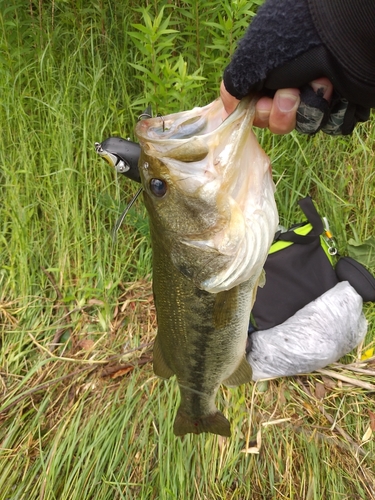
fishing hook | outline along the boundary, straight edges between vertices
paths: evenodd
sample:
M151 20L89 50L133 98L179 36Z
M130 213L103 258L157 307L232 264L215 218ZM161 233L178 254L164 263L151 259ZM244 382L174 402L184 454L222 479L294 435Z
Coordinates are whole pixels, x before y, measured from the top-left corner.
M138 121L139 121L146 118L152 118L152 115L146 112L142 113L142 114L138 116Z
M163 132L165 132L165 121L163 116L159 113L158 115L157 113L157 117L160 117L162 121L163 127Z

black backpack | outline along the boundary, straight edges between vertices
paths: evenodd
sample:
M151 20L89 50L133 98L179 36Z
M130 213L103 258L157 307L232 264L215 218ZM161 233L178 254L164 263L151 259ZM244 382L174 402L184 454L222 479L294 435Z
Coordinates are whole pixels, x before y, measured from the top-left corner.
M347 280L365 301L375 301L375 279L362 265L349 257L341 257L337 260L337 250L333 243L332 235L324 227L323 222L310 196L299 201L299 205L307 218L305 222L296 225L285 232L277 232L264 267L266 280L264 287L258 288L256 300L252 311L250 329L266 330L282 323L295 314L298 310L319 297L324 293L335 286L338 282Z

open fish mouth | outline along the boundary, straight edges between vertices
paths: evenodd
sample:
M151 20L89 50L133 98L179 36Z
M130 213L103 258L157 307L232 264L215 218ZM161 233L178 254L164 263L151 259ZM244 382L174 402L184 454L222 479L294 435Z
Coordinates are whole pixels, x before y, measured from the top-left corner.
M259 277L278 222L269 159L260 147L252 130L256 99L248 97L242 100L235 111L223 121L223 104L219 98L205 107L161 117L142 120L137 124L136 131L142 150L139 166L147 206L147 198L158 219L158 230L163 230L167 236L165 240L177 268L201 289L215 293L229 289L249 279L256 283ZM175 218L163 218L161 205L169 195L171 209L175 209ZM167 187L160 200L155 200L155 178ZM208 264L215 261L215 265Z

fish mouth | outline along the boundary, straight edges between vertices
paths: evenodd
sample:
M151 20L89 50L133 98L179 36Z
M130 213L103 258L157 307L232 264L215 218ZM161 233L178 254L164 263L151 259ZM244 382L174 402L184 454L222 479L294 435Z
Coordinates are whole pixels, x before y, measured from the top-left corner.
M184 111L170 115L141 120L137 125L136 130L136 134L141 138L148 141L171 140L185 140L195 136L204 135L217 129L223 121L222 117L224 109L221 99L219 98L204 107L197 107L188 111Z
M221 98L219 98L206 106L166 116L147 119L137 122L136 133L143 150L147 156L155 157L163 161L173 179L178 182L181 190L188 193L194 193L198 186L207 185L211 180L215 180L215 186L211 189L224 189L229 190L233 199L242 204L244 196L244 184L246 180L246 171L241 175L244 170L238 158L244 148L248 134L252 134L251 128L255 110L255 100L247 97L241 101L233 113L223 120L224 108ZM211 186L207 186L205 191L210 192ZM269 163L264 153L265 160Z
M143 120L137 123L136 131L146 162L141 160L139 166L146 194L149 180L153 177L164 176L185 199L196 200L196 205L208 213L216 214L211 225L204 221L201 232L195 225L194 231L183 231L179 242L186 247L210 254L212 260L220 256L220 267L191 265L187 276L194 281L199 288L214 293L229 289L251 278L256 284L261 272L278 223L277 211L274 200L274 189L268 157L260 147L252 130L256 99L250 96L241 101L233 113L223 120L224 107L220 97L205 107L161 117ZM175 265L180 269L186 267L178 261L189 258L180 244L179 251L174 254ZM156 168L147 159L156 159ZM176 238L180 229L176 227Z

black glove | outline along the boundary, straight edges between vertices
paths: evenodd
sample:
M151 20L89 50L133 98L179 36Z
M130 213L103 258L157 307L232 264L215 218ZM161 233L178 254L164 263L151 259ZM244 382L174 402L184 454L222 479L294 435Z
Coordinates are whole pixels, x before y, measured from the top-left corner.
M307 0L268 0L259 10L233 56L232 60L224 72L224 84L228 92L239 99L253 91L272 96L278 88L301 88L301 105L297 113L297 130L303 133L311 134L321 130L330 134L350 134L358 121L366 121L369 116L369 107L375 106L375 82L365 83L354 77L328 50L323 43L312 20ZM334 94L330 104L323 98L321 93L316 94L307 83L323 76L328 77L334 86Z

